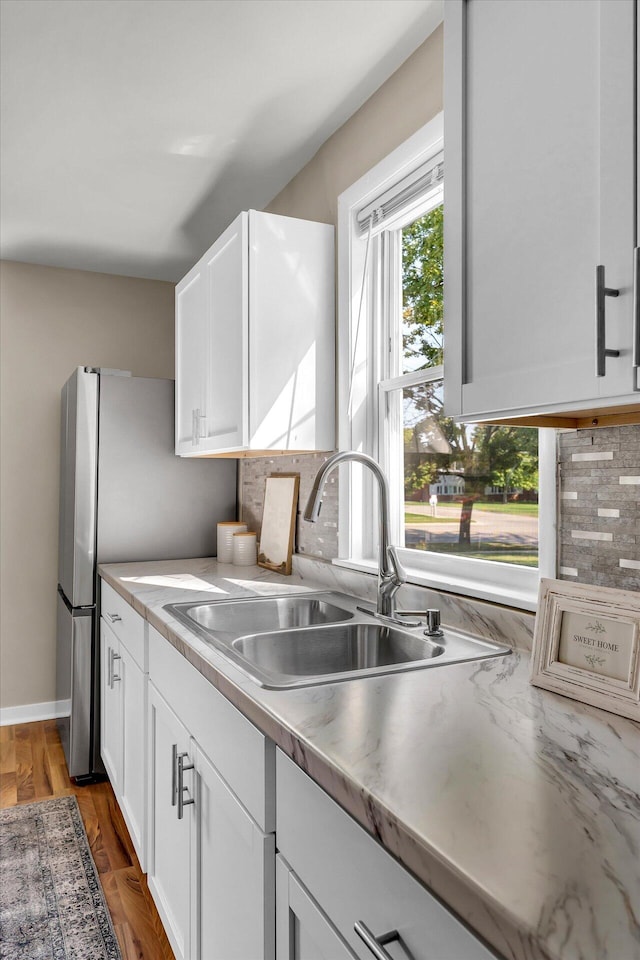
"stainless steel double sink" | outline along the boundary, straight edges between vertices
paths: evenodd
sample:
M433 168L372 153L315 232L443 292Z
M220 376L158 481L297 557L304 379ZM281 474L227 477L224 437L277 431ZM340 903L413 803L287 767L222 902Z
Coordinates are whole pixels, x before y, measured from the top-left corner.
M506 645L445 629L442 637L431 639L424 636L421 628L398 627L381 622L359 611L355 598L332 592L310 592L305 594L167 604L164 609L235 664L263 687L275 689L287 689L507 655L511 651Z

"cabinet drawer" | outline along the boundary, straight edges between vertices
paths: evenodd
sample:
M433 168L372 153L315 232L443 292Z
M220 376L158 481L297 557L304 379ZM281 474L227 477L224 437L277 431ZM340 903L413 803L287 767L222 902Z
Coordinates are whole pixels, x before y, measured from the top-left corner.
M254 820L265 833L275 830L275 746L168 642L153 627L149 625L149 668L150 678Z
M134 660L145 673L148 669L148 661L145 640L145 620L108 584L101 579L101 615L119 639L124 644Z
M362 921L376 937L395 929L399 932L404 946L414 960L495 960L495 955L469 932L466 927L405 870L290 759L276 750L277 792L277 847L295 873L359 959L372 960L373 954L354 931L355 921ZM398 943L390 943L385 947L390 957L406 957Z

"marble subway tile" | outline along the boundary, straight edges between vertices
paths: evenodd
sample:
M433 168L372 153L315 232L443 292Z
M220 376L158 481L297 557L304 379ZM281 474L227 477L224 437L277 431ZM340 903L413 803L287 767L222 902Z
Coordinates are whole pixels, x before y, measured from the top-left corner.
M598 541L613 541L613 534L611 533L596 531L573 530L570 535L576 539L580 539Z
M623 566L623 559L635 562L640 550L640 506L638 488L640 481L640 425L625 426L563 432L558 433L558 468L562 484L558 505L558 570L561 578L566 575L563 571L568 568L577 569L579 581L605 586L638 590L636 568ZM563 498L563 492L575 492L579 495L574 499ZM605 460L598 459L605 453L612 455Z
M597 461L601 461L612 460L614 456L613 451L600 452L590 451L592 452L572 453L571 458L572 462Z

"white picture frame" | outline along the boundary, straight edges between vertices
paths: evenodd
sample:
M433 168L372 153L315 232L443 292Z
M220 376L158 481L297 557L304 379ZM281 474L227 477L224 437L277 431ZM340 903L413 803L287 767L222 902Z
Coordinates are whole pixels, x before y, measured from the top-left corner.
M640 722L640 595L634 592L543 578L540 582L538 606L535 625L530 679L532 684Z

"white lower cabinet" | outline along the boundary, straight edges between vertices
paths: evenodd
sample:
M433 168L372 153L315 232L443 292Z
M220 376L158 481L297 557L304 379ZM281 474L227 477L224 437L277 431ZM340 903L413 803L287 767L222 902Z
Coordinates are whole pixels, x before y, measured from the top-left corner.
M101 668L101 754L103 762L116 796L120 793L123 777L123 731L122 680L119 668L120 655L119 650L119 640L102 620L100 626Z
M199 747L194 746L197 777L195 818L197 833L196 854L199 858L198 883L198 899L201 906L197 920L196 945L191 954L201 960L250 960L272 956L273 932L273 916L275 908L274 876L275 834L266 835L260 830Z
M495 960L495 955L360 827L289 758L277 750L277 844L291 871L287 886L280 878L277 893L278 934L290 942L289 954L278 945L278 960L317 960L336 960L353 956L362 960L376 958L424 960ZM333 948L332 933L340 947ZM398 937L388 938L395 930Z
M148 883L177 960L273 960L275 953L275 923L274 746L154 629L150 628L149 736L149 830Z
M147 676L133 658L125 644L121 642L119 650L120 658L114 665L121 678L122 710L122 739L123 745L122 768L122 781L119 799L122 811L143 871L146 867L145 804L146 796L146 710Z
M102 582L102 616L100 622L101 676L101 756L129 832L142 869L146 870L146 752L147 744L146 721L146 691L147 687L145 622L134 610L106 584Z
M276 895L277 907L276 928L277 960L355 960L355 956L319 907L313 900L280 854L276 857Z
M192 775L185 771L183 787L191 783L191 791L184 792L180 811L178 807L178 756L183 764L188 758L191 745L188 731L153 685L149 683L149 796L148 883L172 947L177 958L191 958L191 905L195 892L195 885L192 881L192 846L194 827L194 803L183 803L193 799Z

